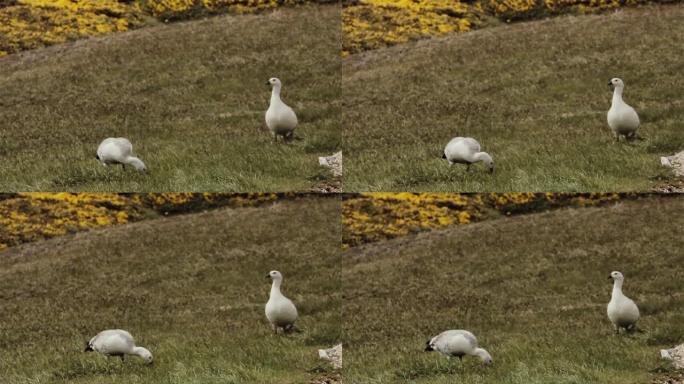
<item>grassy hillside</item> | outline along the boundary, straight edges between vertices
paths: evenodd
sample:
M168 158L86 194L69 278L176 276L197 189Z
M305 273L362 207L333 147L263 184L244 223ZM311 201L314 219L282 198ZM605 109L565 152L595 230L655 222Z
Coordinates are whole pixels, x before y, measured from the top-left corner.
M4 165L0 170L0 189L4 191L22 190L151 191L265 191L308 190L314 186L331 182L329 172L318 165L317 156L332 154L340 146L339 107L340 82L339 41L340 7L311 5L246 16L225 16L149 28L12 55L0 59L0 160ZM269 103L270 89L264 82L275 75L283 81L283 99L297 111L300 121L296 134L300 139L289 145L275 144L265 126L264 115ZM114 167L104 168L94 158L99 141L110 136L126 136L133 142L134 150L147 164L152 174L142 175Z
M650 383L654 376L666 376L670 368L659 358L659 349L684 342L684 276L682 271L684 239L676 229L684 226L684 199L677 197L651 197L607 207L577 208L489 221L351 248L342 252L343 309L345 340L348 345L345 355L347 381L354 383L468 383L594 383L611 384ZM494 358L494 366L484 368L477 359L448 360L442 356L423 352L426 341L444 329L471 329ZM606 278L612 270L621 270L626 276L624 291L639 304L642 315L640 326L645 333L615 336L605 313L612 283Z
M680 101L684 65L678 55L679 39L684 33L684 4L631 9L605 15L565 16L548 20L508 25L353 55L343 60L343 107L345 162L345 190L350 191L645 191L669 180L671 173L660 166L659 157L684 149L684 105ZM608 79L620 76L626 82L624 99L638 110L642 123L639 133L645 140L615 144L606 122L612 91L607 85ZM454 136L472 136L479 140L484 150L493 155L498 171L490 176L478 166L468 175L463 166L450 167L440 157L445 144Z
M317 357L317 348L331 346L340 339L339 242L339 198L309 198L258 208L229 209L152 220L8 248L0 251L0 298L1 302L0 375L3 384L36 383L279 383L308 383L322 376L333 375ZM100 330L113 327L126 328L156 355L154 367L145 366L135 357L120 361L82 352L85 341ZM264 277L273 268L284 273L283 291L297 303L300 314L298 325L302 333L273 337L263 312L271 284Z

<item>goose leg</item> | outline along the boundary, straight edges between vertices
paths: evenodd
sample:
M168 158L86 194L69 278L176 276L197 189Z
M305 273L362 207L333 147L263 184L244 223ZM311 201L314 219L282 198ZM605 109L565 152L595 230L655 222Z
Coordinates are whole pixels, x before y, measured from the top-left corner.
M466 172L469 172L470 170L470 163L467 164Z
M122 162L120 165L121 165L123 171L124 170L125 172L125 166Z
M122 353L120 356L121 361L123 362L124 360L124 356Z

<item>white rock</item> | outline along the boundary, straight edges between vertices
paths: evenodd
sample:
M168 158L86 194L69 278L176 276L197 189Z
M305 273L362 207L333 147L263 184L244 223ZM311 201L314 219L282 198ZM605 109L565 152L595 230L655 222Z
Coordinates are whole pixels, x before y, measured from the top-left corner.
M298 123L297 116L293 110L281 100L280 96L282 84L278 78L272 78L266 83L272 85L272 91L269 108L266 112L265 118L267 126L271 132L276 142L278 136L282 136L284 140L288 141L292 139L294 130Z
M672 156L665 157L661 157L661 165L672 168L677 176L684 177L684 150Z
M614 271L610 274L609 279L613 279L614 282L610 301L607 307L607 314L615 329L616 333L619 333L620 328L624 328L627 332L636 330L636 324L640 317L638 308L634 301L624 295L622 291L622 287L624 280L623 274L617 271Z
M668 350L661 350L661 357L665 359L673 361L673 365L675 369L684 369L684 344L682 344Z
M153 363L153 357L150 351L145 348L136 346L133 338L130 333L124 330L117 329L113 330L106 330L101 332L91 339L86 345L85 351L95 351L107 356L118 356L123 360L125 355L136 355L142 358L148 364Z
M609 85L613 85L614 89L611 106L607 114L607 119L609 127L611 128L617 141L621 135L628 139L636 138L636 131L640 124L639 118L635 110L623 101L622 96L624 88L624 82L618 78L614 78L610 80Z
M425 351L437 351L448 357L456 356L460 359L466 355L478 356L485 364L491 364L493 361L490 355L485 349L479 348L478 342L476 338L471 332L464 330L449 330L441 333L428 341Z
M318 350L319 356L322 360L330 361L334 369L342 369L342 355L343 349L342 344L339 344L329 349L322 349Z
M277 329L282 328L284 332L291 331L298 316L297 309L290 299L289 299L282 294L280 289L283 279L283 277L281 273L277 271L272 271L265 277L273 280L269 299L265 307L265 313L267 318L271 324L273 332L277 334Z
M466 137L455 137L447 144L444 150L442 158L446 158L451 166L455 163L467 164L467 170L469 170L471 164L478 162L483 162L490 172L494 172L495 166L493 159L489 154L480 150L480 144L475 139Z
M342 151L336 153L331 156L325 157L319 157L319 164L322 166L329 167L334 176L338 177L342 175Z
M146 165L138 158L132 155L132 144L127 138L107 138L101 142L97 150L97 158L105 167L109 164L121 164L123 168L125 164L132 165L137 171L146 172Z

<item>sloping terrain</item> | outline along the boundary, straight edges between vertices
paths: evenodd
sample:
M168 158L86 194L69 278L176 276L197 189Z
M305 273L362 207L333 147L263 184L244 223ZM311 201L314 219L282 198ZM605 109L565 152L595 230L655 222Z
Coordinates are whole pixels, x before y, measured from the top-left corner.
M684 33L684 4L628 9L604 15L568 16L496 27L352 55L343 59L343 107L346 191L586 191L645 191L673 179L671 171L660 166L660 156L672 154L684 149L684 105L681 99L683 62L680 58L680 40ZM612 95L608 80L620 76L626 83L624 99L640 113L642 125L638 133L644 140L615 143L606 121ZM464 166L449 166L440 156L451 137L468 136L478 139L484 150L493 156L497 169L492 176L478 166L466 174Z
M0 356L0 380L3 384L36 383L274 383L304 383L329 373L326 365L318 360L316 349L331 346L341 338L339 280L339 198L309 198L273 204L268 207L229 209L150 220L8 248L0 251ZM134 356L121 361L83 352L84 343L97 332L108 328L126 328L155 355L155 364L149 368ZM269 294L270 282L264 276L275 268L284 274L283 292L297 304L300 316L297 326L301 332L286 336L273 336L264 314L264 306Z
M0 190L7 191L275 191L297 191L308 190L330 179L329 172L318 165L318 156L333 154L340 145L339 109L340 79L339 38L340 7L333 5L310 5L245 16L221 16L200 20L163 25L25 52L0 58L0 163ZM300 122L296 132L297 140L290 144L275 144L265 125L264 117L270 98L270 88L264 83L271 77L279 77L283 83L283 100L297 111ZM144 175L117 167L102 167L95 159L96 148L105 137L129 137L134 150L149 168L150 174Z
M684 198L653 196L608 207L576 208L489 221L441 230L351 248L342 252L342 267L346 377L352 383L484 383L591 383L614 384L649 383L655 378L667 377L672 369L660 358L659 349L684 342L684 268L684 241L680 229L684 224ZM448 329L469 329L479 337L480 343L494 358L494 366L484 368L477 358L464 358L463 362L423 351L428 338ZM644 333L616 336L606 314L612 284L607 277L613 269L625 273L624 292L639 304L642 317L639 324Z

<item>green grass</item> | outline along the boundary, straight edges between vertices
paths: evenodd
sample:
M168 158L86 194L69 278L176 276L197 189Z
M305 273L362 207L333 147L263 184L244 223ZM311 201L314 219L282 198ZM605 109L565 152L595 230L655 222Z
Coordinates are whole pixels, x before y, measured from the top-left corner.
M342 252L342 267L346 378L347 382L368 384L403 383L484 383L527 384L534 383L613 384L650 383L656 372L671 372L669 364L660 359L659 349L684 342L682 250L684 241L679 230L684 224L684 199L677 197L645 197L639 200L598 208L577 208L494 220L351 248ZM482 346L493 355L494 365L486 368L475 358L449 360L439 354L423 352L426 340L446 329L469 329L477 335ZM645 333L616 336L605 312L612 286L607 277L612 270L621 270L626 276L624 291L638 303L642 316L639 325Z
M259 208L224 209L203 213L148 220L119 227L93 231L0 250L0 356L0 380L3 384L46 383L271 383L275 384L308 383L314 378L332 374L326 364L318 359L317 349L331 346L340 340L339 226L336 218L340 216L339 198L308 197ZM128 329L141 345L151 349L156 363L148 368L135 356L122 361L82 351L86 340L107 327ZM274 268L284 273L283 291L298 305L300 317L297 323L300 333L274 336L263 312L271 284L263 277Z
M312 5L278 10L257 15L213 17L203 20L169 24L12 55L0 58L0 190L6 191L301 191L332 182L330 173L319 166L317 157L334 153L341 146L340 113L339 6ZM295 134L301 139L291 144L274 144L263 119L270 97L270 89L264 82L275 75L283 80L283 99L297 111L300 122ZM121 136L131 139L134 149L148 166L151 175L139 175L131 170L124 172L117 167L103 168L95 159L96 148L103 138Z
M660 166L659 157L684 149L684 105L681 101L683 63L680 56L680 40L684 32L684 4L664 6L651 6L601 15L559 17L547 20L497 26L469 33L407 44L351 56L343 59L343 108L346 191L646 191L671 179L670 172ZM606 83L613 77L622 77L626 84L624 98L640 113L642 141L615 144L606 120L613 90ZM477 168L468 175L463 165L450 167L440 157L445 144L454 136L474 136L496 161L497 171L493 176Z

